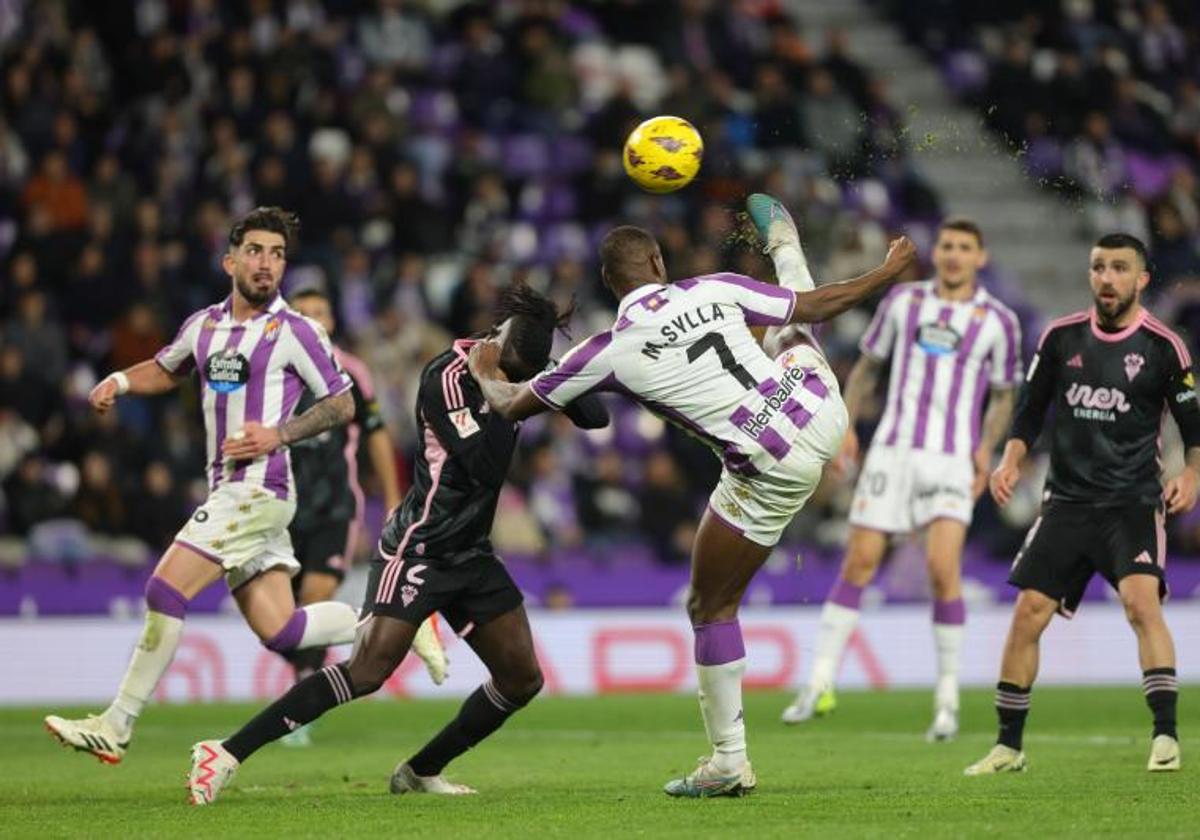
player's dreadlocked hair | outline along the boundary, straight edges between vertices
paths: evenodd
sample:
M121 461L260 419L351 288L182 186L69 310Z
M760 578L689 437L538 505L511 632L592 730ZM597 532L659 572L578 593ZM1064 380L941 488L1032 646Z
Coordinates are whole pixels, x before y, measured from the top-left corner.
M554 302L522 282L516 282L501 291L495 313L495 321L497 325L511 319L507 344L517 357L510 360L520 366L523 379L540 372L548 364L555 329L566 333L565 328L574 310L574 302L561 313Z
M295 213L276 206L262 206L252 210L234 224L229 233L229 243L231 248L236 248L241 245L247 232L258 230L278 233L284 238L286 250L290 251L297 240L300 226L299 218Z

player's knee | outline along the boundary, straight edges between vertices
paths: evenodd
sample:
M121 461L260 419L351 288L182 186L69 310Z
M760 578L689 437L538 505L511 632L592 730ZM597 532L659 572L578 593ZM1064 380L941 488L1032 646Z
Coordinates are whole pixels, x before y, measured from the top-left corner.
M395 665L389 657L373 656L362 657L356 655L346 664L355 698L374 693L382 687L394 670Z
M1125 600L1123 604L1128 622L1136 630L1140 630L1155 624L1161 619L1161 608L1157 601L1143 598Z
M1056 606L1055 602L1045 597L1036 597L1023 593L1018 598L1014 612L1014 627L1021 631L1039 633L1041 629L1052 617Z
M188 603L188 599L168 582L158 576L153 576L148 579L144 592L146 604L148 610L173 617L181 620L185 618Z
M280 654L285 654L300 647L307 623L307 615L303 610L297 609L292 614L282 628L270 636L260 635L260 640L267 649Z
M544 685L544 677L539 667L535 664L523 670L518 674L511 675L497 685L497 687L503 696L519 707L523 707L533 700L542 689Z

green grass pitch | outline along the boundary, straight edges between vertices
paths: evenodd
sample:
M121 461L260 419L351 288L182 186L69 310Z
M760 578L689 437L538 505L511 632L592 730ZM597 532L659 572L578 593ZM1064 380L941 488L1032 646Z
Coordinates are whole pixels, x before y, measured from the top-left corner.
M251 759L216 805L196 809L185 804L184 780L190 744L199 739L226 735L259 707L252 705L158 706L148 709L124 764L113 768L58 746L40 726L45 709L0 710L0 837L342 837L346 836L493 837L925 837L1194 836L1200 825L1200 791L1184 740L1184 771L1171 774L1148 774L1149 716L1138 688L1035 689L1026 742L1031 767L1027 773L968 780L960 771L989 748L994 733L990 691L971 691L964 696L964 731L955 743L930 745L921 738L931 710L929 692L845 693L833 717L791 729L777 722L785 694L748 694L746 713L759 790L742 800L673 801L660 792L663 781L688 770L707 748L694 696L629 696L539 699L491 739L453 764L446 775L481 789L478 797L389 796L389 772L455 712L457 701L361 702L334 711L317 725L315 746L302 751L272 745Z

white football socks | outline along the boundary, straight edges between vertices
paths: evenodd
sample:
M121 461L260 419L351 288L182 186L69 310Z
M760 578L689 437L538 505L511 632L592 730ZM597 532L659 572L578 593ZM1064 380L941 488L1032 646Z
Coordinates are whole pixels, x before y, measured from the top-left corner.
M784 244L774 249L770 254L779 284L784 287L801 292L809 291L815 288L815 282L809 270L806 259L801 248L790 244Z
M822 693L834 687L842 657L849 638L859 622L860 610L847 607L832 601L826 601L822 610L819 631L815 647L814 661L808 687L815 693Z
M935 703L937 708L947 708L957 711L959 707L959 676L962 648L965 628L963 624L947 624L934 622L933 629L937 661L938 677L935 693Z
M113 726L121 740L126 741L130 737L135 721L152 695L158 683L169 666L178 647L184 620L153 611L147 611L143 629L119 688L117 696L102 716Z
M744 657L723 664L715 665L697 665L700 705L706 731L714 750L713 761L719 771L726 773L738 772L747 760L745 730L742 699L742 679L747 665Z
M336 601L325 601L308 605L301 608L306 615L306 623L297 649L353 643L355 637L358 616L356 611L347 604Z

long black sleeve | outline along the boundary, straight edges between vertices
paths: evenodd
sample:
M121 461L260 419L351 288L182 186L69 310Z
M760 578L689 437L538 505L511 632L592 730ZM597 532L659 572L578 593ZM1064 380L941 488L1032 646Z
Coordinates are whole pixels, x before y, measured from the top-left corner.
M1041 344L1030 365L1026 380L1021 389L1014 415L1010 438L1022 440L1031 450L1042 430L1046 414L1052 399L1057 369L1057 332L1050 329L1043 338Z
M1186 448L1200 447L1200 403L1197 396L1195 373L1181 358L1168 380L1165 398L1168 407L1179 428L1183 443Z

